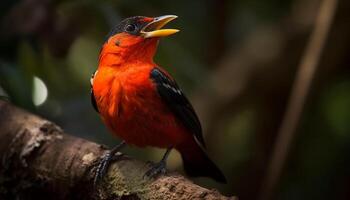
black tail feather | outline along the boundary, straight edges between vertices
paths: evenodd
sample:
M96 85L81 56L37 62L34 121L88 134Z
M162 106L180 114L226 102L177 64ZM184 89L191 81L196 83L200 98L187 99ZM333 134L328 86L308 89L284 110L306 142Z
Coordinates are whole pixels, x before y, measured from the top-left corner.
M193 145L180 147L177 149L180 151L183 161L184 169L186 173L190 176L195 177L208 177L212 178L218 182L224 183L228 183L225 177L221 171L215 164L208 156L204 150L197 144Z

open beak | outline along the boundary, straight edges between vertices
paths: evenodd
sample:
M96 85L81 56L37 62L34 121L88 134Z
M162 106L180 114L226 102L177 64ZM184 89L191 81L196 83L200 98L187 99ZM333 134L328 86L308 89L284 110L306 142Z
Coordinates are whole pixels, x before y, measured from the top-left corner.
M177 18L177 16L173 15L164 15L166 16L162 16L154 18L154 20L147 24L141 31L141 36L145 38L162 37L168 36L173 34L179 31L180 30L174 29L160 29L163 27L168 23L173 20Z

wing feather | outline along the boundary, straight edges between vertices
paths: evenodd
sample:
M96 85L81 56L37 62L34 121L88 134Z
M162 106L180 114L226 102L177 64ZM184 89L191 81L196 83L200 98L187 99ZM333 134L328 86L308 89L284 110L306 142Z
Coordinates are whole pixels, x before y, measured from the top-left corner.
M193 107L182 91L174 80L159 68L154 68L151 72L150 77L156 85L157 91L165 103L168 105L179 121L181 121L186 128L190 130L190 132L194 134L195 139L205 148L205 143L203 138L201 125L199 119L194 110Z

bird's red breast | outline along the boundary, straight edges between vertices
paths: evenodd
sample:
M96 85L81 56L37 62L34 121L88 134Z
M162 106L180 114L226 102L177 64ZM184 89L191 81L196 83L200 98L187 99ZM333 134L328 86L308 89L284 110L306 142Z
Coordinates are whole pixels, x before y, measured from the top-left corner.
M147 145L165 148L173 146L186 140L187 136L191 136L191 134L187 133L183 126L179 124L172 112L162 101L156 91L155 86L150 80L149 75L153 65L145 65L123 70L116 70L110 67L103 67L99 69L95 77L93 89L100 113L104 121L111 130L118 136L124 139L127 143L139 146L147 146Z

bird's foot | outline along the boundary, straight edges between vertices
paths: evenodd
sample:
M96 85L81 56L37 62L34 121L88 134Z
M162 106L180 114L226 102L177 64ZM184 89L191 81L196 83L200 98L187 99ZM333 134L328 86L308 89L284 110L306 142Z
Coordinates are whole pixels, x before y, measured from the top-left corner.
M120 153L107 152L107 153L102 156L100 160L97 164L95 172L94 183L93 183L95 188L96 187L98 183L102 180L105 175L107 174L109 166L113 161L117 161L121 158L122 154Z
M162 160L163 161L159 161L161 162L155 164L144 174L143 178L155 178L156 176L165 174L167 170L166 169L166 162Z
M122 141L121 143L116 146L110 151L109 151L101 157L101 160L97 163L94 180L93 184L95 188L96 187L100 180L103 179L103 178L107 172L109 166L112 161L116 161L120 159L122 155L119 151L120 150L126 145L125 141Z

